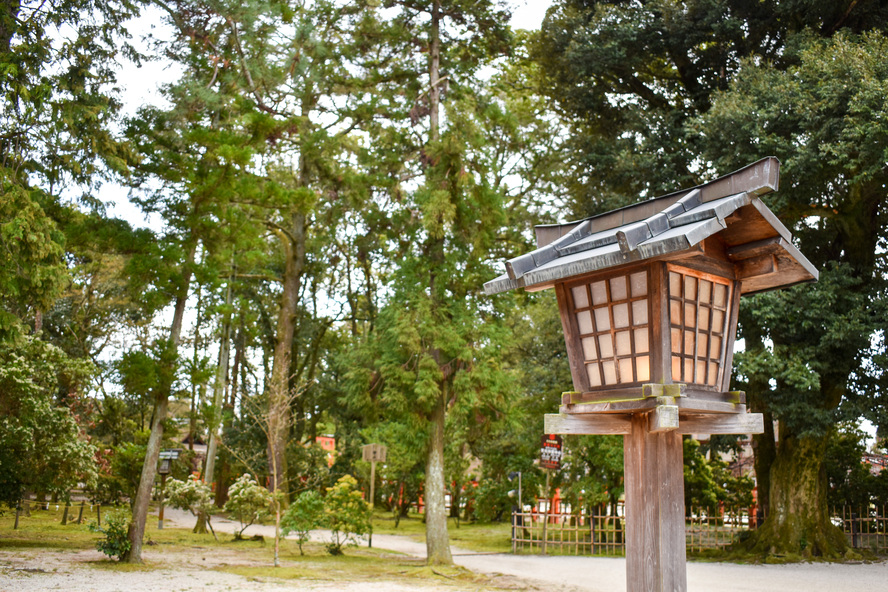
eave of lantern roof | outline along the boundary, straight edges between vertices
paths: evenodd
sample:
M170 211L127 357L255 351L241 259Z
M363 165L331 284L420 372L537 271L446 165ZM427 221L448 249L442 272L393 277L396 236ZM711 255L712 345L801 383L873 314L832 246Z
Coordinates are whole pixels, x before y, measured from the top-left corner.
M485 294L493 294L517 288L542 289L560 281L637 261L666 257L688 250L710 237L723 231L733 224L755 226L748 232L735 232L735 239L743 244L733 245L738 262L750 256L742 247L765 241L771 257L793 271L785 283L771 276L767 281L749 281L744 284L744 294L817 279L817 269L791 244L791 234L757 196L776 189L779 163L773 158L768 158L708 184L624 208L568 225L538 227L538 236L542 244L538 249L506 262L507 273L487 282L484 287ZM743 208L754 224L735 215ZM558 237L539 232L540 228L559 231ZM734 189L742 191L725 195L726 191Z

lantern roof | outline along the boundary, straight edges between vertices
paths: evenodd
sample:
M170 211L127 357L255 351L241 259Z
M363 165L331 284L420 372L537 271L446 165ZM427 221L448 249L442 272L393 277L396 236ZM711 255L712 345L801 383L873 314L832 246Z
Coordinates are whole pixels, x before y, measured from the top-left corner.
M535 227L538 249L505 262L507 273L484 284L485 293L494 294L522 287L531 291L544 289L569 279L640 261L708 256L709 238L715 236L724 249L723 255L732 263L744 295L818 280L818 271L792 243L792 235L761 200L760 196L778 190L779 162L776 157L768 157L709 183L645 201L576 222Z

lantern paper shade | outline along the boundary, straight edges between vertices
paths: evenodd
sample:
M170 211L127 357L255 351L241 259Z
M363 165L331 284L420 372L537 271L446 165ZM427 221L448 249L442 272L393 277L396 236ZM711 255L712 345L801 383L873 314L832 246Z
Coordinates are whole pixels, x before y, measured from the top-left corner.
M620 274L574 285L570 288L571 308L582 347L583 363L590 388L641 383L650 380L650 332L649 325L648 272L643 270L628 274Z

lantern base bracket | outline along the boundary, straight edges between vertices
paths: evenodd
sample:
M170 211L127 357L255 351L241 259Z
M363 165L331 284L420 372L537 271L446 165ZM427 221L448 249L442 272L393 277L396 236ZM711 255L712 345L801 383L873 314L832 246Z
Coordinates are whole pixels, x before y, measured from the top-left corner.
M648 419L648 430L652 432L674 431L682 435L699 434L757 434L764 432L764 419L760 413L714 414L682 413L680 408L675 416L665 405L663 411L653 411ZM631 433L633 413L599 413L567 414L545 414L545 433L557 434L590 435L625 435Z
M719 392L683 384L646 384L634 387L580 393L570 392L563 394L560 412L566 414L647 412L662 404L674 404L684 413L746 413L746 393L739 391Z

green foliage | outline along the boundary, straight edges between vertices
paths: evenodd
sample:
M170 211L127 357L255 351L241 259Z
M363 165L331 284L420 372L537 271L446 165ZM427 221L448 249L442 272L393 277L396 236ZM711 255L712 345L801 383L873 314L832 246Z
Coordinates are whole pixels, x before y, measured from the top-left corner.
M101 178L124 170L132 155L109 131L120 105L109 90L114 83L113 63L122 52L133 58L132 48L122 39L122 22L135 14L135 5L128 2L81 0L53 0L47 3L11 2L0 6L0 89L3 107L0 111L0 201L0 339L7 337L12 330L18 331L22 321L47 311L70 281L65 259L65 240L61 220L71 208L60 203L60 194L85 192L82 202L96 205L89 193Z
M696 508L701 508L711 510L716 508L720 497L720 488L714 477L712 467L705 457L701 454L699 442L690 437L683 437L683 446L684 475L685 491L685 506L688 512Z
M104 537L96 542L96 549L111 558L120 560L129 552L131 545L128 536L130 517L128 512L121 510L116 510L106 513L102 527L93 521L88 527L94 532L102 533Z
M11 332L19 330L20 319L13 313L22 310L22 306L36 306L41 310L47 310L68 283L69 277L63 261L63 237L57 225L27 191L4 182L0 176L0 193L4 196L0 203L0 306L0 339L8 336ZM41 195L35 189L34 194Z
M698 441L686 436L683 441L684 476L685 488L685 507L689 513L697 509L716 510L721 504L732 510L747 508L752 505L752 491L755 484L749 476L734 476L728 463L719 457L717 452L710 449L710 458L706 458Z
M229 498L224 507L225 511L233 514L241 524L241 530L234 534L236 539L240 539L245 529L252 524L261 520L269 514L272 501L272 493L258 484L251 474L245 473L234 482L229 489Z
M861 461L866 450L865 445L866 434L852 426L854 425L842 425L832 435L829 441L824 463L828 482L827 501L831 507L849 506L856 510L866 508L872 503L883 504L886 499L882 491L884 479L871 474L868 466Z
M310 443L304 444L294 439L289 444L287 450L287 466L291 474L299 476L298 487L305 489L313 489L320 488L332 482L330 475L331 471L328 462L327 452L318 443Z
M324 511L326 518L326 526L331 530L331 541L327 546L328 552L332 555L339 555L343 553L343 546L358 545L358 539L372 532L371 517L371 510L369 504L363 500L361 492L357 486L357 481L348 474L338 479L333 487L327 488L327 494L324 501Z
M285 537L292 533L299 547L300 555L303 555L303 546L310 538L310 531L322 527L326 516L324 506L324 500L317 491L309 490L300 494L283 515L281 519L281 534Z
M83 361L70 359L56 347L29 336L23 336L11 342L0 341L0 500L14 505L27 491L63 495L80 483L92 486L95 479L94 447L89 443L68 406L92 372L92 365Z
M888 70L885 66L888 42L880 32L853 35L843 32L827 40L806 34L796 37L788 55L794 61L785 69L768 68L746 61L729 89L718 96L710 112L698 122L707 135L707 152L721 168L728 168L755 151L778 155L784 165L781 174L786 180L772 205L790 223L794 222L803 252L821 269L820 283L814 286L756 298L753 318L742 327L746 333L752 323L762 323L774 345L772 359L762 349L754 349L755 360L747 360L751 376L755 371L776 378L778 390L768 399L775 413L795 434L825 436L846 405L854 418L861 413L880 423L883 419L872 401L883 385L876 361L883 347L871 338L884 326L885 309L882 267L878 253L884 240L885 171L882 145L888 136L884 103L876 98L888 83ZM734 140L732 149L714 139L730 127Z
M129 441L111 449L108 454L102 453L97 484L94 494L97 500L106 503L116 503L122 498L133 499L141 476L141 468L144 462L146 446Z
M209 514L213 507L212 487L194 475L190 475L184 482L177 479L171 479L166 482L165 489L165 496L169 505L177 508L189 510L195 516L202 512Z
M563 496L577 512L582 508L589 510L602 505L607 505L614 509L623 492L623 442L620 436L567 436L564 443L565 453L563 464L564 483L562 485Z

